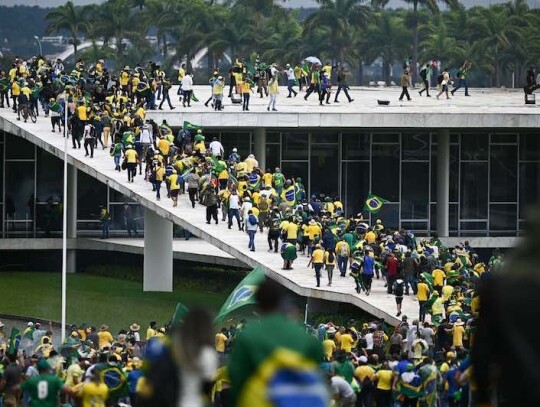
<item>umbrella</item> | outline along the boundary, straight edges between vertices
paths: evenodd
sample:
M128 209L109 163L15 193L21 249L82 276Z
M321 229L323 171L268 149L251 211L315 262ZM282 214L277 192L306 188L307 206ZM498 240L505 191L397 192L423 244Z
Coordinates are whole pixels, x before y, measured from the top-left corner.
M322 65L321 60L314 56L310 56L306 58L305 57L305 61L309 62L313 64L317 64Z

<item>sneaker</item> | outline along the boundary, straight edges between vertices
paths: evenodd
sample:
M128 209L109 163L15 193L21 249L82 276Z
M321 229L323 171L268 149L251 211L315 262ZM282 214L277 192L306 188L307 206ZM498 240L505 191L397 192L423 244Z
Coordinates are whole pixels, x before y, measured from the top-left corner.
M401 312L398 312L396 315L396 317L399 317L401 314Z
M273 108L272 111L277 111L277 109Z
M350 98L349 103L352 103L354 100L355 99L351 99Z

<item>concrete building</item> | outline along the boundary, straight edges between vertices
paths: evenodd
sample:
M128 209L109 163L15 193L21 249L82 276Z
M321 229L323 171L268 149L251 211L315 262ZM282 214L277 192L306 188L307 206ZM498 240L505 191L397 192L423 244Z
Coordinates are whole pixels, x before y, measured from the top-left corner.
M227 105L224 112L214 112L200 106L168 112L150 112L149 116L159 123L164 119L176 130L185 120L203 125L208 141L216 135L229 152L235 146L243 157L253 151L263 168L281 167L286 176L302 177L309 193L341 197L349 214L361 211L368 192L379 195L388 201L378 215L387 227L411 229L419 236L437 233L450 244L463 238L470 239L472 247L510 247L522 229L527 206L537 203L540 196L540 144L537 132L540 122L540 110L535 106L524 106L522 93L472 90L474 97L441 101L423 98L403 105L377 106L377 99L397 100L398 90L354 89L353 96L359 103L326 106L282 97L278 100L278 113L266 112L265 99L254 98L250 112L241 112L238 106ZM249 254L245 234L237 232L224 233L205 225L202 212L195 216L185 201L173 210L168 200L156 202L147 184L140 179L127 185L124 173L115 172L107 151L97 151L94 160L84 156L84 151L68 148L70 165L67 202L69 238L99 234L97 215L99 205L107 205L113 217L113 234L124 236L123 207L126 202L138 218L140 230L144 230L145 290L171 290L172 239L174 224L183 227L249 266L262 266L270 277L303 296L353 303L375 315L392 318L393 300L385 297L382 285L373 291L382 295L365 298L356 295L349 280L324 289L314 289L311 273L298 270L292 273L282 272L279 256L263 253L265 237L258 234L257 244L261 251ZM17 122L11 111L0 112L0 210L2 214L1 236L5 238L32 238L59 237L61 206L63 141L61 136L50 132L48 120L40 119L37 124ZM209 89L202 87L195 89L200 100L207 100ZM171 236L170 244L161 240L164 236Z

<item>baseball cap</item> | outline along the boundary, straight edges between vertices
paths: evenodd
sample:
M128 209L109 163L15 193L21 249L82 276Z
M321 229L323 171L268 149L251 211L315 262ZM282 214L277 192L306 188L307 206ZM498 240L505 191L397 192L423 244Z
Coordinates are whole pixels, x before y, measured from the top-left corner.
M359 361L359 362L363 363L367 363L368 360L366 356L364 355L362 356L360 356Z

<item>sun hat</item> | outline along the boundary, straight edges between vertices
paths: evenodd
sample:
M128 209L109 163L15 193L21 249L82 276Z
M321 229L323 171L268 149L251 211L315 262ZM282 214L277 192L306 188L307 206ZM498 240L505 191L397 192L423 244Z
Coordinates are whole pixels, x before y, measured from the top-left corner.
M100 328L101 331L104 331L108 329L109 327L108 325L102 324Z
M464 325L464 323L461 318L458 318L455 323L455 325L460 326Z
M140 330L140 325L136 324L138 323L134 323L130 325L130 330L136 332Z

